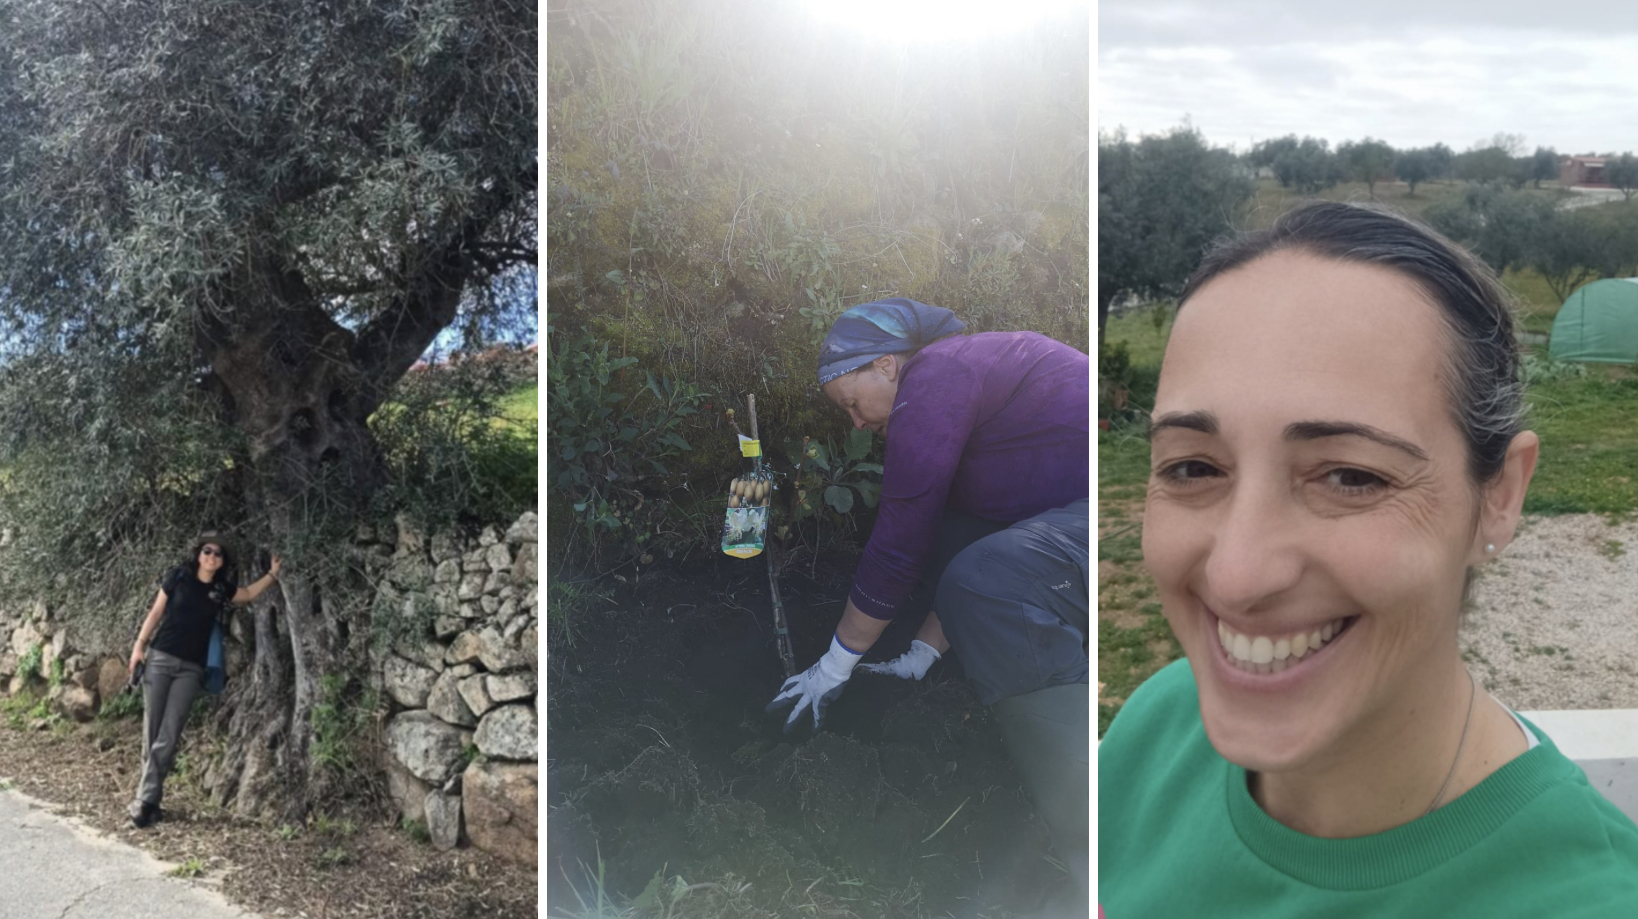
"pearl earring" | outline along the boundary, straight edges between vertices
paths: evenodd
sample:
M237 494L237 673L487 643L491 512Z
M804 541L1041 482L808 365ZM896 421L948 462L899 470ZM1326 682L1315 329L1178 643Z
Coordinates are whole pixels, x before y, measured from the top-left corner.
M1493 554L1496 550L1495 544L1486 544L1486 550L1487 554Z

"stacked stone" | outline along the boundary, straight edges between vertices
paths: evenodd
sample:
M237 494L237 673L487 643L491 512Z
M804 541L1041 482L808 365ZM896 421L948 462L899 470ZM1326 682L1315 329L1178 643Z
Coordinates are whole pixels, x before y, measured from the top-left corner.
M530 511L503 533L493 526L483 530L474 545L462 546L443 534L426 541L402 520L378 601L401 606L410 622L432 615L428 630L400 642L374 662L383 692L395 703L385 734L388 789L404 819L424 821L436 848L451 849L463 840L497 855L531 864L536 861L538 631L537 518Z
M409 622L431 619L425 631L372 658L372 677L393 705L384 736L388 787L404 818L425 821L436 846L448 850L463 841L503 857L533 865L537 857L538 749L537 745L538 629L537 516L528 511L503 533L496 527L485 528L473 544L463 545L447 533L425 538L406 519L398 521L396 538L383 545L368 531L360 534L358 550L368 569L381 576L376 607L402 611ZM68 630L55 622L44 600L20 609L0 608L0 683L12 696L26 688L44 691L52 710L82 723L94 718L101 704L126 689L126 659L81 653L69 644ZM227 660L230 679L240 678L248 660L237 644L229 642ZM40 660L29 675L19 674L20 664L38 647ZM62 661L63 681L47 689L56 662Z
M44 693L51 708L63 716L81 722L91 721L103 701L125 689L126 671L123 661L100 660L93 656L80 653L69 644L68 630L54 622L45 601L36 601L18 615L0 609L0 680L7 688L7 695L14 695L28 688ZM36 647L39 653L38 664L29 675L21 673L21 664ZM60 662L63 680L55 685L49 685L49 678Z

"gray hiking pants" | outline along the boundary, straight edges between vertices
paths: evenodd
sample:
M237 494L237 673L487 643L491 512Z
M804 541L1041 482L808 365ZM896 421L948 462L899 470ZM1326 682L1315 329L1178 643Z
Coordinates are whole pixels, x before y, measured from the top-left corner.
M163 783L174 765L183 728L188 718L194 698L202 686L204 667L150 647L146 653L143 683L144 700L143 753L141 777L136 798L130 807L133 815L144 802L157 808L163 797Z
M943 544L966 542L942 570L933 604L944 632L984 705L1052 686L1089 683L1089 501L1083 500L1008 526L969 517L961 522L946 514Z

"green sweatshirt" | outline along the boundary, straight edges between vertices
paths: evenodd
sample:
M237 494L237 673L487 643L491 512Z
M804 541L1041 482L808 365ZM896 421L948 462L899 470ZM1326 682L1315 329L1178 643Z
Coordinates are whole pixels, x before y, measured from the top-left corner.
M1217 755L1201 724L1196 685L1186 659L1159 671L1133 694L1110 727L1099 749L1098 901L1108 919L1167 917L1256 917L1262 919L1341 917L1532 919L1638 919L1638 827L1588 784L1584 773L1531 724L1541 743L1434 813L1383 833L1350 839L1323 839L1299 833L1270 818L1249 795L1246 771Z

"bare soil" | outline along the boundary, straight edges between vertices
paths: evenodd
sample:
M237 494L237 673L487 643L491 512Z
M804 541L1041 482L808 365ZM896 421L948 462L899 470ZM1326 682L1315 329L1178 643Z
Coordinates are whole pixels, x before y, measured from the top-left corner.
M226 815L196 792L184 771L167 782L163 821L141 831L132 827L125 816L140 770L140 715L82 725L66 723L19 728L0 721L0 781L55 806L54 810L166 861L202 866L191 882L215 887L231 901L265 916L303 916L312 919L532 919L538 915L538 875L536 867L515 865L470 848L441 853L392 824L381 805L361 801L302 827L272 827ZM198 714L183 735L183 758L205 729Z
M763 712L783 681L772 630L765 561L720 558L688 570L645 575L608 609L580 613L571 646L558 639L549 649L547 908L577 913L591 898L600 861L604 891L618 905L639 897L658 873L669 889L694 888L673 915L966 917L1000 919L1033 911L1069 879L1052 861L1046 828L1034 814L990 714L963 679L958 655L946 655L919 683L857 671L827 714L823 731L782 734L783 716ZM851 559L787 568L780 581L799 669L810 665L827 647L851 580ZM906 649L921 617L900 616L865 660L890 659Z

